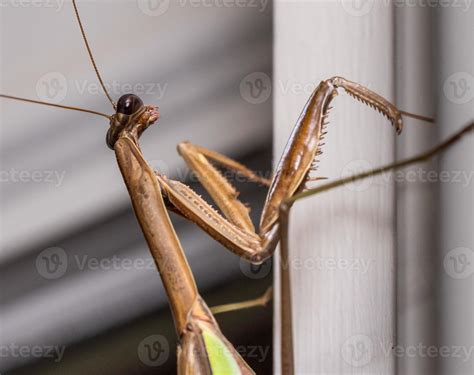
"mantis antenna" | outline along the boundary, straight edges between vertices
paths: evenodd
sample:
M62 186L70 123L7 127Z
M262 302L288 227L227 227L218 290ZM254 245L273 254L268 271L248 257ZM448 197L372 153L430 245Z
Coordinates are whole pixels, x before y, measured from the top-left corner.
M435 119L429 117L416 114L413 113L400 110L400 113L404 116L409 117L423 121L433 123L435 122Z
M97 77L104 92L110 102L116 111L116 105L113 101L111 97L104 84L95 61L93 57L92 52L87 39L80 17L75 0L72 0L73 5L76 17L81 31L82 37L86 46L89 56ZM111 116L103 113L83 108L72 106L61 105L53 103L41 101L30 99L9 95L0 94L0 98L4 98L14 100L37 104L65 109L73 110L88 113L93 114L104 117L110 120Z
M95 61L90 47L83 27L78 10L76 2L76 0L72 0L73 5L75 13L85 45L87 49L88 53L89 56L97 77L104 92L110 102L115 110L116 110L116 105L113 101L108 91L105 86Z
M106 114L99 112L91 110L78 107L61 105L53 103L23 98L9 95L0 94L0 98L4 98L9 99L21 101L48 106L56 107L59 108L73 110L87 113L94 114L100 116L105 117L110 120L110 116Z

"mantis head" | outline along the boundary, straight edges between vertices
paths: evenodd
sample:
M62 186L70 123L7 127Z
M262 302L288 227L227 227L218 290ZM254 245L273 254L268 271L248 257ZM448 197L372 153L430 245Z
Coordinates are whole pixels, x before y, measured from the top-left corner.
M125 133L130 136L137 142L138 138L146 128L158 120L159 114L157 107L149 105L145 106L140 98L133 94L126 94L121 96L116 105L116 112L110 119L110 126L107 134L106 141L109 148L114 149L115 142Z

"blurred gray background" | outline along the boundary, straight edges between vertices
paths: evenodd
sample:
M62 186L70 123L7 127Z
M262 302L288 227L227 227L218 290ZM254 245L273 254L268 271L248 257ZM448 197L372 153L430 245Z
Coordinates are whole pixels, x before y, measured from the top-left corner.
M108 122L101 117L31 104L1 100L1 180L0 323L0 372L16 374L108 374L175 373L176 338L165 294L132 211L127 193L112 152L104 145ZM272 41L271 3L260 2L243 6L206 6L207 2L135 1L78 1L79 11L97 63L115 101L124 93L135 92L146 102L160 106L161 120L142 136L142 149L147 160L163 173L186 182L202 193L176 152L179 141L187 140L231 156L268 176L271 169L271 106L270 89ZM87 55L70 1L33 2L3 1L0 8L1 54L1 93L87 108L111 114L112 109L101 90ZM200 289L210 306L259 296L271 283L271 264L259 269L250 268L191 224L171 215ZM224 314L217 318L225 334L258 373L271 373L272 354L271 343L272 308ZM266 190L256 185L233 181L242 191L243 200L252 205L254 217L258 215ZM146 345L151 335L161 335L164 364L146 358ZM263 85L252 88L256 76ZM256 102L254 89L264 94Z

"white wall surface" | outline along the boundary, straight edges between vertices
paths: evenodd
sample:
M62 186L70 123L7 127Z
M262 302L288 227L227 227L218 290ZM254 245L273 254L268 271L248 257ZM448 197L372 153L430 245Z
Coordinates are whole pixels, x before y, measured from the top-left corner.
M290 222L290 252L293 263L291 268L293 284L293 322L296 340L296 374L352 374L361 373L394 374L395 362L391 350L395 332L395 257L395 227L394 182L374 178L295 203ZM328 1L297 2L275 1L274 104L275 127L274 136L274 151L279 156L302 108L314 88L321 80L339 75L367 86L391 100L394 100L394 10L380 3L368 4L369 8L356 8L352 2ZM395 136L389 122L378 113L342 93L335 99L318 175L333 179L394 160Z

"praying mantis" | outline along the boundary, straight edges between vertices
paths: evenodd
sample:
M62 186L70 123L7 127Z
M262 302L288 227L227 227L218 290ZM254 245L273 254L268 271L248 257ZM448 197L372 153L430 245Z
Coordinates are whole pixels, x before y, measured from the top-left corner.
M199 295L176 234L169 220L166 208L171 210L195 223L234 253L254 263L262 262L274 253L277 243L281 242L282 258L286 259L289 249L287 238L289 212L291 205L299 199L330 189L354 180L363 178L426 159L448 147L473 128L471 124L439 146L420 156L356 176L322 185L314 190L304 190L304 182L308 179L314 159L321 150L321 143L325 133L325 124L331 104L339 88L373 106L389 118L398 133L402 130L402 115L417 117L401 111L377 94L359 85L337 76L322 82L315 91L306 105L271 182L259 177L242 165L224 156L196 145L182 142L177 148L190 167L195 172L222 212L224 217L186 186L152 169L144 159L139 148L138 139L146 129L158 120L159 114L154 106L145 106L137 96L130 94L122 96L116 104L103 88L117 113L111 116L85 110L105 117L111 122L107 137L107 145L114 150L137 216L166 288L175 320L177 333L181 341L178 358L179 372L200 374L253 373L221 333L210 311ZM248 209L238 200L236 191L220 174L213 163L235 170L252 181L269 186L269 192L263 213L259 231L255 231L248 215ZM291 305L289 289L289 270L284 268L282 293L283 337L283 367L285 375L293 372L292 354ZM74 1L73 3L90 57L94 61ZM96 66L93 61L99 80L104 87ZM3 98L22 99L2 94Z

